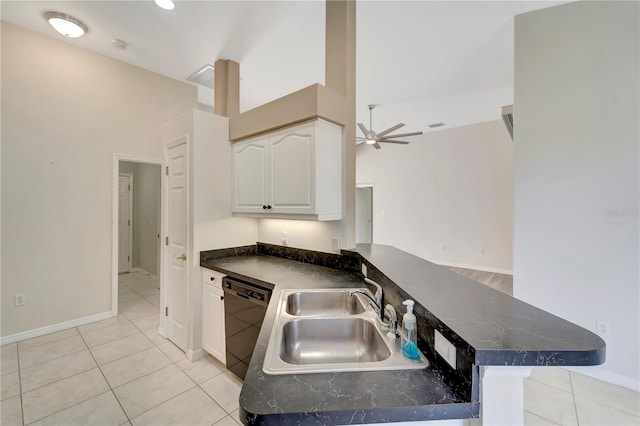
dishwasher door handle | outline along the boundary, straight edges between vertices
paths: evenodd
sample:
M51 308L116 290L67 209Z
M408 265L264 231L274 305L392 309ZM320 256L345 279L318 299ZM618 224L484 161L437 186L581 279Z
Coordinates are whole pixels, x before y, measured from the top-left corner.
M243 294L236 292L236 296L240 297L247 300L251 300L249 299L251 298Z

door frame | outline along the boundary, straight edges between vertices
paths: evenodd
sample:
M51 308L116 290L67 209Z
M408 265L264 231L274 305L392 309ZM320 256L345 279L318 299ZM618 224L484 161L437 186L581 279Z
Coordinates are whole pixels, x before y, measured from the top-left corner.
M121 176L129 178L129 206L128 217L130 222L128 228L129 246L128 250L129 254L128 264L127 268L129 273L131 273L133 269L132 265L133 257L133 199L133 187L134 183L133 181L134 177L133 173L119 173L119 177ZM118 251L118 262L119 260L119 253Z
M118 315L118 206L119 202L118 197L118 179L120 174L119 169L119 165L120 161L126 161L139 163L161 165L163 160L153 157L133 156L128 154L114 153L112 159L112 269L111 273L112 291L111 313L113 318ZM159 268L162 268L161 258L159 258ZM162 199L162 190L160 196Z
M185 354L189 355L188 353L192 345L192 332L193 324L191 312L191 273L193 262L193 226L191 218L192 204L192 192L193 186L191 169L192 165L191 137L189 133L182 133L162 145L161 184L162 201L161 206L161 234L164 240L169 236L169 201L166 193L169 189L167 172L168 162L168 151L174 147L185 144L188 162L187 167L187 192L186 204L187 234L185 252L187 259L185 263L186 273L185 283L187 304L186 327L187 338ZM171 261L166 258L170 255L166 244L160 243L161 259L159 272L160 276L160 304L161 312L159 334L167 339L167 334L165 325L166 317L162 312L167 305L167 285Z
M371 188L371 244L373 244L374 228L373 230L374 220L374 199L373 195L374 185L371 183L360 183L362 184L357 184L355 185L356 189L365 188Z

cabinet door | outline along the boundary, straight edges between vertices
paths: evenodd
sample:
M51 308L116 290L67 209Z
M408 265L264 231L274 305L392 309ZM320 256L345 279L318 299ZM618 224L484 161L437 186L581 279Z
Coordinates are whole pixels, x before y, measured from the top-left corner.
M202 317L203 321L202 328L203 331L202 342L203 349L212 355L223 363L226 363L225 352L225 329L224 304L223 300L224 292L220 289L206 283L203 287L203 308Z
M268 169L268 137L261 137L234 144L233 149L233 206L232 211L236 212L253 213L262 213L266 210L262 208L268 205L267 183Z
M273 213L302 214L314 214L316 209L315 184L316 166L315 162L316 134L316 123L312 122L273 133L269 136L270 154L270 199Z

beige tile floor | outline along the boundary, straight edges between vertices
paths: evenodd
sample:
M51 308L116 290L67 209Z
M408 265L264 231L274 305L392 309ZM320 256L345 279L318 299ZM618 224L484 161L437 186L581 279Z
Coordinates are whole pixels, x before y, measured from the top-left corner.
M237 426L240 422L238 416L238 399L242 382L226 370L224 365L209 356L194 362L187 360L183 352L157 333L160 313L159 292L156 281L141 273L119 275L119 316L106 320L2 346L0 364L2 368L1 385L0 424L8 426L19 425L209 425Z
M242 383L211 356L192 363L185 358L184 353L157 333L159 318L159 293L155 281L142 274L134 273L120 276L118 317L7 345L1 347L1 384L0 425L224 425L234 426L238 424L238 397ZM563 369L546 367L534 369L532 376L525 380L525 425L640 425L640 394L636 392Z

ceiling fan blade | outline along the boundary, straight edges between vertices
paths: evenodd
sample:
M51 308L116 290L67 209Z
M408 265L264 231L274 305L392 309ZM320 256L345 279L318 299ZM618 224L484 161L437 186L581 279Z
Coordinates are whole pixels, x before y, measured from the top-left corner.
M362 141L356 141L356 146L359 146L365 143L365 140L360 140Z
M388 143L403 144L407 144L411 143L407 141L389 140L380 140L377 142L384 143Z
M366 127L361 123L357 123L358 126L365 136L367 135L368 131Z
M382 132L378 133L377 132L377 136L381 138L382 137L404 126L404 123L400 123Z
M375 149L381 149L381 147L377 141L374 145L373 143L373 145Z
M424 133L421 131L416 131L418 132L414 132L399 134L388 135L387 138L399 138L413 136L421 135Z

